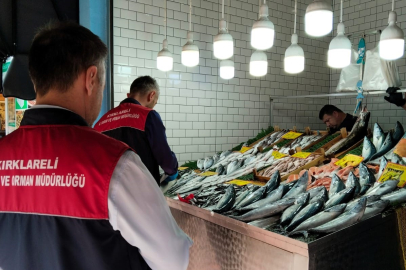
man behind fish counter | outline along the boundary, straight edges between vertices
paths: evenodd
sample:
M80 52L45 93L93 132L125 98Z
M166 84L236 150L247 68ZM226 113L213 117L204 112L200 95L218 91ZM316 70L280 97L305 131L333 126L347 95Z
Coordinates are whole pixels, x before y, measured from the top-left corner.
M91 127L100 112L105 84L105 62L108 50L102 41L88 29L74 23L58 23L44 27L34 38L29 53L29 71L36 93L37 105L25 111L20 128L0 140L1 161L0 182L0 269L9 270L62 270L75 269L79 270L174 269L187 269L191 240L177 225L161 191L136 153L123 143L95 131Z
M330 104L326 105L320 110L319 115L319 119L323 121L329 129L330 133L331 134L336 132L342 129L342 128L346 128L347 131L350 132L355 123L357 119L357 117L355 117L347 113L345 113L334 105L328 105Z
M159 114L153 109L157 103L160 91L156 80L149 76L141 76L134 80L130 88L130 93L127 94L127 98L122 101L118 107L114 108L105 114L98 122L94 128L104 134L128 144L131 148L135 150L156 181L159 186L160 184L159 165L164 171L167 176L163 183L175 180L178 175L178 164L176 156L171 150L168 144L163 123Z

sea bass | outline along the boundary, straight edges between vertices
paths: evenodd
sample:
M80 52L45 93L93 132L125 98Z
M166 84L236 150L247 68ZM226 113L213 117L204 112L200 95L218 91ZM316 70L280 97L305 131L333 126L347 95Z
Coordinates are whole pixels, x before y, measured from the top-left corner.
M341 152L347 149L353 145L357 142L363 137L367 134L368 122L369 122L370 114L371 113L366 110L366 106L362 111L361 111L359 116L350 133L347 138L344 139L346 140L341 141L328 150L325 154L326 156L330 156Z
M382 129L378 123L376 123L374 124L373 137L373 143L375 147L376 150L379 150L381 147L385 139L385 137L384 133Z
M363 157L365 162L369 161L374 154L376 154L377 151L375 147L368 137L366 135L364 138L363 144L362 157Z
M326 234L329 233L335 232L342 229L352 225L358 222L362 217L364 213L366 206L366 198L361 198L358 202L352 209L329 222L315 228L309 230L309 232Z

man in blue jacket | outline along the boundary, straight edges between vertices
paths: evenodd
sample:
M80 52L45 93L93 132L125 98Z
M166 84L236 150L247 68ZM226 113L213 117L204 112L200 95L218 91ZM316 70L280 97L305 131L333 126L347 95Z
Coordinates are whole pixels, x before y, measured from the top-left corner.
M122 101L118 107L114 108L105 114L93 128L111 137L126 143L135 150L156 181L160 186L160 180L159 165L168 176L164 181L170 181L176 179L178 164L176 156L171 150L168 144L163 123L159 114L153 109L157 103L159 96L159 87L155 79L149 76L142 76L133 81L130 88L130 92L125 100Z

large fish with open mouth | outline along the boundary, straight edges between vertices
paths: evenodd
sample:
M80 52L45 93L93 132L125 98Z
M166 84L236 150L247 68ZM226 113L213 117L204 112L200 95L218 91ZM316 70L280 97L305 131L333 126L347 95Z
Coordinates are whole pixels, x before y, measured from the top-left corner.
M335 232L342 229L352 225L360 221L364 213L366 207L366 203L367 199L365 198L361 198L356 205L352 209L336 218L322 225L315 228L310 229L309 232L326 234L329 233Z
M375 147L368 137L366 135L364 138L363 144L362 157L363 157L365 162L369 161L374 154L376 154L377 151Z
M370 218L382 212L388 207L390 202L387 200L378 200L378 201L370 203L367 204L364 214L361 220L362 221Z
M375 147L376 150L379 150L381 147L385 139L385 137L384 132L378 123L376 123L374 124L373 139L373 143Z
M343 140L336 144L328 150L325 154L326 156L330 156L341 152L347 149L352 146L363 138L367 133L368 124L370 116L370 112L367 111L365 106L364 108L360 113L360 114L349 135Z

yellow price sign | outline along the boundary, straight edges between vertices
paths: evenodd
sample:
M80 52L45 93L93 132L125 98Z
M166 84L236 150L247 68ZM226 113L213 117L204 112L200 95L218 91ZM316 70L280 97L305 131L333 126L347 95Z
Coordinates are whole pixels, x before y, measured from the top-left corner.
M378 181L380 182L384 182L388 180L399 180L398 187L402 187L405 186L406 182L406 166L397 164L390 162L389 162L385 168L381 176Z
M360 164L363 160L364 159L363 157L351 154L347 154L345 157L336 162L335 161L335 165L337 165L343 168L348 167L346 166L351 166L355 167Z
M291 132L293 131L289 132L282 136L282 138L287 139L295 139L302 135L304 133Z
M250 181L234 179L235 180L232 180L228 182L225 183L228 184L232 184L240 186L245 186L243 185L251 184L260 186L264 186L265 184L264 182L256 181Z
M291 156L292 157L293 157L305 159L309 157L312 153L304 152L298 152Z
M273 151L272 154L272 156L276 159L280 159L287 156L286 154L281 153L277 151Z
M207 171L203 173L198 174L201 176L210 176L217 175L217 173L215 172Z
M240 152L243 153L247 152L249 150L253 148L251 147L245 147L245 146L241 148Z
M188 167L178 167L178 171L182 171L188 169Z

